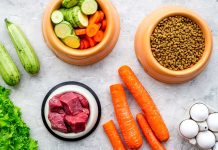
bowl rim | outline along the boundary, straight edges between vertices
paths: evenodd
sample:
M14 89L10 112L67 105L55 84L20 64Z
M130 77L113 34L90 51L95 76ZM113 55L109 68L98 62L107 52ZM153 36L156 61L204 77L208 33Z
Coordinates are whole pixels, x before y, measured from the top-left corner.
M203 66L207 63L208 59L211 55L212 51L212 34L206 22L197 14L191 10L187 8L180 6L163 6L165 7L160 7L162 8L161 14L158 9L152 13L158 13L158 15L156 15L155 22L148 27L148 34L145 35L146 37L142 44L143 44L144 49L146 49L146 53L151 60L154 65L165 74L176 76L184 76L191 73L196 72ZM194 22L197 24L198 24L202 31L205 38L205 49L203 54L201 58L196 64L191 67L187 69L177 71L171 70L161 65L154 57L151 50L150 41L150 37L158 23L165 18L172 16L176 16L178 15L183 16L189 18ZM166 10L168 11L163 11ZM144 21L143 24L145 23Z
M66 81L68 82L63 82L55 86L51 89L49 91L44 98L42 103L41 110L41 114L42 120L45 126L50 133L57 138L62 140L65 141L78 141L83 139L87 137L93 133L98 126L100 122L101 116L101 105L98 97L94 91L91 88L84 84L79 82L73 81ZM59 88L67 85L75 85L80 86L90 92L94 98L96 102L98 109L98 115L95 124L91 130L87 133L84 135L80 137L74 138L66 138L59 135L54 132L49 126L46 120L45 111L45 107L48 100L48 99L53 92Z
M78 57L81 57L81 59L85 57L87 57L97 53L102 50L106 47L108 42L110 42L110 37L113 36L113 26L108 25L111 24L114 20L113 14L111 12L111 6L108 0L95 0L97 1L99 6L104 13L107 21L108 26L107 26L105 31L103 40L99 43L93 47L87 49L83 49L85 50L71 48L65 45L55 34L52 23L50 18L51 14L54 10L59 8L61 4L62 0L52 0L48 5L44 13L43 20L42 24L43 32L44 39L47 39L47 42L49 42L49 46L54 45L58 51L64 54L74 58L75 56L78 60ZM45 38L48 36L50 36L50 38ZM48 26L47 28L45 27Z

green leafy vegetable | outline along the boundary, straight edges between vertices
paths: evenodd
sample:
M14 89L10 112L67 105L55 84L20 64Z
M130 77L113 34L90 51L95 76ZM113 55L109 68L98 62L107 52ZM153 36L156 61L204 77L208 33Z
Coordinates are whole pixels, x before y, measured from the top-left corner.
M10 90L3 88L5 87L0 86L0 150L36 150L38 149L38 145L37 143L34 139L30 138L29 132L29 128L28 127L21 118L21 113L19 108L15 106L9 98L10 92Z

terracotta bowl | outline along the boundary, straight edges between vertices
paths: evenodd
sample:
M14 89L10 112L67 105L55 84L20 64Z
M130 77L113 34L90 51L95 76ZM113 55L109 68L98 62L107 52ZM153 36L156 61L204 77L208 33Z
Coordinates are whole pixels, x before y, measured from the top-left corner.
M120 22L118 14L116 10L112 4L109 0L97 0L98 3L100 7L104 12L107 20L107 27L105 32L104 39L98 44L94 47L85 50L73 49L63 44L61 40L57 38L54 32L52 23L50 17L52 12L60 7L61 5L62 0L52 0L48 5L45 11L43 18L43 22L42 27L44 38L46 42L49 47L59 58L68 63L76 65L86 65L94 63L102 59L108 55L111 52L115 45L118 39L120 31Z
M135 38L135 51L138 59L144 68L144 69L149 75L158 80L162 82L169 83L181 83L192 79L202 72L207 65L211 55L212 51L212 34L207 24L202 18L192 11L188 9L182 7L174 6L169 6L165 7L162 7L153 12L144 19L139 26L136 33ZM167 17L173 16L177 16L175 15L180 15L191 19L199 25L202 30L203 33L205 38L205 49L201 59L192 67L191 68L179 71L173 71L164 67L158 63L158 61L154 58L151 50L150 41L150 37L153 32L154 29L160 21Z

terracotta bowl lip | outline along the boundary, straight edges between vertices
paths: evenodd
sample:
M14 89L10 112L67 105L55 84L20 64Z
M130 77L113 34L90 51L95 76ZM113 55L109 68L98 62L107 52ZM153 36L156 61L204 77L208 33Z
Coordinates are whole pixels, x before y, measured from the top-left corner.
M65 55L69 55L75 57L85 57L95 54L104 49L108 42L109 42L110 36L113 36L113 27L108 24L111 24L114 20L113 15L110 11L110 7L109 2L108 0L101 1L103 0L95 0L97 1L100 8L104 11L108 25L105 31L104 37L102 41L95 46L94 47L83 50L79 49L74 49L67 46L56 36L54 31L52 23L50 18L51 14L55 9L60 7L61 3L62 0L52 0L48 5L45 11L43 18L43 33L44 37L50 37L48 38L47 39L48 44L49 43L51 47L57 47L56 51L57 50L65 54ZM46 31L45 32L46 28L45 26L49 26L48 27L47 29L52 31L53 32ZM50 41L51 40L53 40L52 45ZM48 34L48 33L52 33L49 35Z
M146 53L151 59L153 64L160 70L166 74L176 76L182 76L190 74L194 72L197 72L202 66L206 65L211 55L212 49L212 34L210 29L205 21L197 14L191 10L184 7L178 6L166 6L164 7L160 7L173 11L166 11L160 14L159 15L155 20L155 22L150 25L148 29L148 34L146 35L147 37L143 42L144 49L146 49ZM202 31L204 35L205 39L205 49L203 54L200 60L193 66L187 69L178 71L174 71L164 67L155 59L152 53L150 43L150 37L158 23L165 18L172 16L176 16L178 15L183 16L189 18L194 22L198 24ZM155 10L158 11L160 10ZM145 22L142 25L141 23L142 26Z

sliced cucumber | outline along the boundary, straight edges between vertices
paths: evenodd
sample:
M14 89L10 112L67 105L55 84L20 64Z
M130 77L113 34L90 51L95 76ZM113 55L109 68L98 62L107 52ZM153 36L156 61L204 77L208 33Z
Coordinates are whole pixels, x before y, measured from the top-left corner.
M75 24L75 27L79 27L78 20L77 22L78 18L77 20L78 17L77 17L79 10L80 12L80 7L79 6L75 6L73 9L73 20Z
M70 8L74 6L78 3L78 0L63 0L62 5L62 6L66 8Z
M88 16L84 14L80 11L79 10L76 17L76 21L80 28L83 28L88 26Z
M54 28L55 32L55 33L57 36L58 37L62 39L72 34L73 29L70 23L66 21L64 21L56 25L55 26L55 30Z
M64 17L61 11L57 10L53 11L53 12L51 16L51 19L54 24L57 24L63 21Z
M94 0L84 0L82 3L81 8L82 12L87 15L91 15L95 13L97 11L98 7L98 5L96 1Z
M68 46L72 48L79 48L80 46L80 39L75 35L71 35L66 37L63 39L63 42Z

